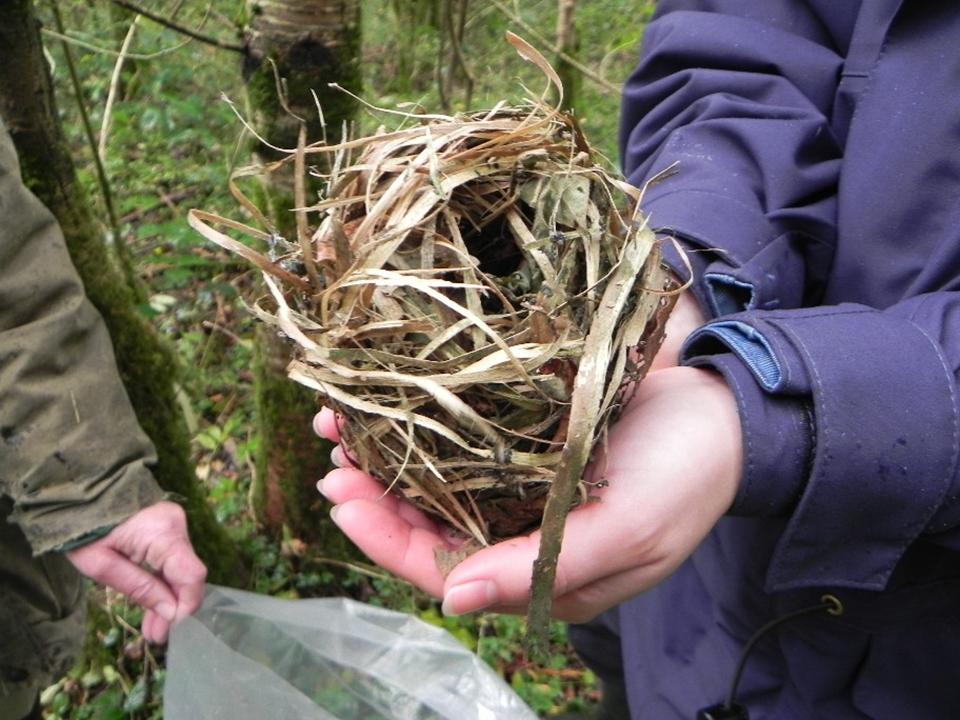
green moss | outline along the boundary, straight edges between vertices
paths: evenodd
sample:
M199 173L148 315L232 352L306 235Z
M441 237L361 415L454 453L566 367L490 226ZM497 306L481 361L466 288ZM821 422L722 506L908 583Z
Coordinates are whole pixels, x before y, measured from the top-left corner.
M339 38L339 43L334 49L306 38L285 47L273 49L265 55L249 58L245 70L249 102L254 109L258 126L265 138L274 144L283 147L296 147L300 122L284 111L277 91L277 74L285 81L288 108L307 121L308 140L312 142L321 139L324 133L313 97L314 92L323 111L327 137L330 142L338 141L343 121L348 121L355 115L357 102L347 94L327 86L333 80L357 94L362 86L362 74L359 60L361 34L359 24L345 30Z

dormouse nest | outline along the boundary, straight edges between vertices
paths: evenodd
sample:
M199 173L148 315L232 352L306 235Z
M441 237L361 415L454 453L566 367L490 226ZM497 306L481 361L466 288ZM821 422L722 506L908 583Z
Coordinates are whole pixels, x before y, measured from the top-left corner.
M262 230L199 211L191 211L190 222L209 239L249 259L263 271L269 293L253 309L294 343L289 377L313 389L342 416L342 435L358 466L426 511L483 544L538 527L553 486L560 515L589 494L582 477L587 458L631 388L641 379L662 338L663 325L675 294L655 239L637 211L640 192L602 168L574 119L540 100L457 116L409 115L403 128L333 145L301 145L278 165L293 165L297 179L297 240L280 238L246 198L243 205L265 226ZM325 189L319 200L306 201L309 166L322 164ZM531 48L516 37L510 41L559 86L552 68ZM220 230L239 231L268 249L261 253Z

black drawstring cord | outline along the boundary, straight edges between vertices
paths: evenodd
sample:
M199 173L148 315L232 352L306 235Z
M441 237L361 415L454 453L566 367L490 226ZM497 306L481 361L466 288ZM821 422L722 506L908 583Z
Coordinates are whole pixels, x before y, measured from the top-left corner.
M715 705L709 708L702 709L697 716L697 720L750 720L746 710L736 702L737 689L748 658L755 645L768 633L779 626L806 615L824 611L831 615L836 616L842 615L844 610L842 603L837 597L828 594L821 597L821 602L815 605L802 608L772 620L756 631L743 648L731 684L726 700L722 705Z
M753 648L764 635L779 626L802 616L818 612L825 611L832 615L838 616L843 613L842 603L834 595L824 595L818 604L797 610L775 619L769 622L756 631L744 647L737 666L725 704L726 708L731 708L735 703L736 692L749 655Z

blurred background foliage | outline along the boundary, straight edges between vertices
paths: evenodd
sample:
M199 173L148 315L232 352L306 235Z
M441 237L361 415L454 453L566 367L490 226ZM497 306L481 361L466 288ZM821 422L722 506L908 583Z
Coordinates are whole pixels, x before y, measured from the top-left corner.
M562 624L556 623L550 661L537 666L526 662L521 653L522 619L492 616L444 618L430 598L364 564L344 542L316 546L289 528L266 533L250 506L258 441L253 383L254 325L239 300L256 281L249 269L218 249L204 244L185 222L186 210L195 207L242 219L243 215L226 188L232 171L250 161L250 139L234 111L249 117L242 71L244 34L252 9L242 0L162 0L141 7L233 50L198 40L104 0L56 0L64 32L59 31L50 1L36 2L64 128L84 187L102 222L103 237L119 257L128 257L142 292L139 309L175 346L180 366L177 397L190 430L196 474L220 523L240 545L250 565L249 589L287 598L340 594L410 612L445 628L489 662L544 718L595 703L596 682L569 651ZM543 77L502 40L506 30L517 32L555 62L576 91L571 106L592 144L615 163L619 86L632 69L643 28L653 9L653 0L362 0L362 97L379 107L452 113L520 102L527 92L540 95ZM70 675L44 692L45 717L95 720L162 717L163 649L147 647L137 629L140 612L102 590L91 590L92 610L87 654ZM91 146L82 124L81 104L94 130L117 220L115 233L105 206ZM396 124L391 117L361 109L351 134L364 134ZM559 10L565 3L574 23L565 27L565 60L556 54ZM77 99L63 52L67 45L74 60L81 93ZM326 518L328 508L318 495L305 512Z

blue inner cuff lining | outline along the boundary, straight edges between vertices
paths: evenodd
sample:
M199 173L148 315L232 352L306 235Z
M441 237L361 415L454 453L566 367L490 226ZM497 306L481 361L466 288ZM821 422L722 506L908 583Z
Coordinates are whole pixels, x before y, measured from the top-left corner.
M754 327L740 321L716 321L694 331L685 343L684 356L688 357L698 354L694 346L706 338L713 338L720 341L738 356L751 371L765 390L773 392L779 385L783 375L782 369L769 343Z
M754 285L744 282L730 275L719 273L705 273L704 278L708 299L715 316L720 316L732 314L754 308L756 303Z

